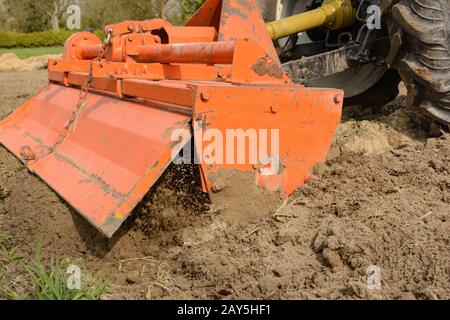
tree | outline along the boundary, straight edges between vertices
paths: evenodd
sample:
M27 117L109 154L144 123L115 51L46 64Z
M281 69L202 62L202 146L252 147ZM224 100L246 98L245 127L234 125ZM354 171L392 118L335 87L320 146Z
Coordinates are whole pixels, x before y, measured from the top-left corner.
M9 29L25 32L41 31L46 29L49 21L39 13L37 11L34 4L30 4L25 0L4 0L4 7L6 16L10 17L8 24Z
M11 17L11 27L16 30L25 32L42 31L50 28L54 30L59 30L62 18L65 13L68 6L73 3L78 1L62 0L5 0L4 4L7 15Z
M6 29L7 20L6 17L6 10L4 6L4 1L2 0L0 0L0 30L2 30Z
M27 2L30 6L33 5L37 12L47 18L50 22L51 29L56 30L60 30L60 23L63 16L66 12L67 8L73 1L65 0L38 0L40 1L32 0L27 0Z
M0 30L3 30L7 28L7 23L6 16L5 12L1 6L0 8Z
M90 28L97 29L101 28L106 24L116 23L126 20L144 20L161 17L170 21L176 24L182 22L182 12L179 0L84 0L82 3L82 15L83 25Z
M101 29L106 24L117 23L126 20L144 20L153 18L157 16L152 1L144 0L146 1L138 0L87 0L82 2L82 15L83 25L90 28L97 29Z
M116 23L125 20L143 20L161 17L166 19L175 24L181 24L195 12L205 0L97 0L0 0L4 2L5 13L7 25L9 29L25 32L43 31L51 28L56 30L64 26L63 22L68 6L72 4L78 4L81 8L82 28L102 29L105 24Z
M204 3L207 0L181 0L181 4L183 15L183 17L185 20L192 16Z

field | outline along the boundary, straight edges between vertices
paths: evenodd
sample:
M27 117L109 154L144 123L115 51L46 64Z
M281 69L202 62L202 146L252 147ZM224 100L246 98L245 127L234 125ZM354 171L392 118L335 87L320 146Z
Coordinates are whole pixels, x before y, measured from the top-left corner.
M10 53L14 53L20 59L26 59L32 57L40 56L45 55L51 55L62 54L63 52L63 47L42 47L40 48L18 48L10 49L0 48L0 56L3 54Z
M212 210L194 182L194 167L173 167L136 210L133 216L112 240L104 239L37 177L28 172L15 157L0 147L0 240L0 293L0 298L36 298L50 287L41 278L33 276L57 269L64 273L67 263L75 263L83 268L89 286L83 293L86 298L118 299L446 299L450 298L450 135L434 137L422 129L421 119L406 107L404 92L394 102L384 107L381 114L347 112L339 129L327 163L314 169L316 178L301 188L269 216L262 216L257 212L240 224L227 224L220 210ZM46 71L0 73L0 90L2 97L0 120L33 95L46 81ZM369 288L367 269L375 265L381 272L381 288ZM41 256L36 268L36 251Z

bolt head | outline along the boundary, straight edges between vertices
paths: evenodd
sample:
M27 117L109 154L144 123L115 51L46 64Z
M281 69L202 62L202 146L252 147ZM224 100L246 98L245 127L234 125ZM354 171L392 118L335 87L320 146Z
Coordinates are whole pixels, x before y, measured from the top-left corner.
M209 101L211 98L211 93L207 91L202 91L200 94L201 99L204 101Z
M342 101L342 97L340 95L336 95L334 98L334 102L337 104L341 103Z
M226 76L226 74L224 70L218 70L217 74L219 78L225 78Z

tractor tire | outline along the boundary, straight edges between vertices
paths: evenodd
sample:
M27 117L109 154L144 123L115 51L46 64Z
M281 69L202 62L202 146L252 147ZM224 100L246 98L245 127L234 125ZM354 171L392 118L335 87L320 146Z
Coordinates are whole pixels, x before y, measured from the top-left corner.
M364 92L354 97L346 98L344 102L345 106L350 107L357 107L359 110L364 111L368 109L372 111L375 114L379 114L383 106L384 106L398 97L399 93L399 86L401 78L396 70L388 69L381 79L377 82L370 88Z
M401 39L399 49L392 65L400 74L408 89L408 102L410 106L418 108L434 120L450 129L450 0L399 0L391 9L390 19L392 19L390 29L392 39L394 34Z

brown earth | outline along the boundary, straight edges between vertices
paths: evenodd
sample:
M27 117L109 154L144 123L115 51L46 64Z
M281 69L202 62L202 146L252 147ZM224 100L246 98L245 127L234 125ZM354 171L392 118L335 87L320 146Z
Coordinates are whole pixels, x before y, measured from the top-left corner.
M420 123L405 106L405 97L401 97L384 108L381 115L364 115L364 119L346 118L339 129L328 162L316 168L314 178L269 215L230 225L223 218L220 208L210 208L205 198L199 191L196 167L174 167L144 201L115 238L109 241L103 238L42 182L21 166L19 161L0 147L0 233L18 237L23 255L33 256L37 239L42 239L44 256L74 259L99 276L107 276L110 281L109 291L103 299L201 299L364 299L450 299L450 135L432 138L420 128ZM2 95L0 118L4 117L32 95L45 81L45 72L0 73L0 88ZM380 267L382 280L381 290L369 290L367 284L367 268L372 265ZM248 207L259 208L252 199L248 199Z

